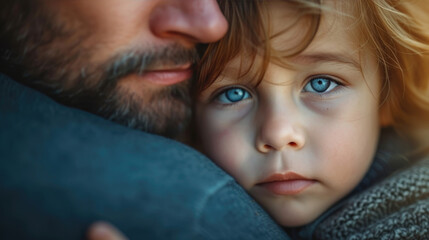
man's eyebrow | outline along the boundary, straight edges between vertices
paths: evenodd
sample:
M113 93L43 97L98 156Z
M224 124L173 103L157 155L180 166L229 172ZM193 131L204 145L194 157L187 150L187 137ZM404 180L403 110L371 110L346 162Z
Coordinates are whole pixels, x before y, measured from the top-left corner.
M350 65L355 68L360 69L361 69L361 64L360 64L351 56L350 56L343 54L326 53L322 52L322 53L300 54L292 59L298 63L305 63L303 64L310 63L331 62L345 64Z

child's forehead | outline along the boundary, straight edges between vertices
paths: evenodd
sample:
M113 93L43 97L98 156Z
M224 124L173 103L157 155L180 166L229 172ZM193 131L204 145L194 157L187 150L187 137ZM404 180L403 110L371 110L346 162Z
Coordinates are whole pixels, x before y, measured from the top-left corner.
M305 40L306 34L311 22L304 18L298 19L300 14L292 13L301 11L297 7L286 3L289 1L268 1L267 8L269 19L265 24L271 24L265 27L269 33L270 39L269 44L271 48L271 55L275 58L298 64L304 64L318 62L318 61L347 63L355 67L360 68L360 59L362 59L362 54L368 54L369 48L362 42L363 38L359 34L359 26L356 22L356 18L352 16L352 10L347 8L348 4L341 1L329 0L325 1L320 9L320 19L317 31L309 43L299 54L292 56L288 53L292 52Z
M320 13L320 17L318 27L316 33L308 47L310 49L331 47L328 42L332 43L337 48L348 48L348 51L359 48L362 44L360 44L359 25L356 17L353 16L353 11L350 4L344 3L348 1L326 0L318 10ZM305 38L311 23L307 17L303 17L300 13L300 8L285 1L268 1L266 11L266 15L268 19L264 23L265 29L268 33L273 50L287 52L299 45Z
M259 66L261 62L261 58L257 57L253 59L255 60L251 62L245 61L249 59L248 54L242 53L236 57L229 62L228 63L223 70L221 74L214 83L215 86L217 84L222 85L227 82L243 83L244 80L248 84L257 84L258 80L253 76L257 75L259 70L256 66Z

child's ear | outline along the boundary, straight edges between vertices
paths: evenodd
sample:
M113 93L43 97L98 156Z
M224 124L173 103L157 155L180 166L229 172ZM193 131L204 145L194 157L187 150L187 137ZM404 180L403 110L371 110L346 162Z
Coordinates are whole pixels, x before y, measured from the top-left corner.
M380 126L383 127L387 127L392 125L392 116L391 111L387 104L383 104L383 106L381 106L379 112L379 116Z

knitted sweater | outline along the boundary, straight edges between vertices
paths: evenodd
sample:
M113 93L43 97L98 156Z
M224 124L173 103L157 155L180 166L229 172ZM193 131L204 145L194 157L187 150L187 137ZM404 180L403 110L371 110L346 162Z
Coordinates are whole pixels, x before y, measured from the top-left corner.
M313 235L317 239L328 239L332 240L339 239L384 239L388 240L399 239L408 239L412 240L425 239L429 239L429 157L414 165L391 176L367 190L345 201L339 209L329 217L319 224Z

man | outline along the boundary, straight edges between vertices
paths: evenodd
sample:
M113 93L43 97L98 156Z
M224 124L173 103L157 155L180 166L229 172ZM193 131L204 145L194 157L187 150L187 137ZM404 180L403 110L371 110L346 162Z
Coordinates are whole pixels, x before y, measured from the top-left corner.
M286 235L244 192L231 178L198 153L178 143L149 133L179 138L191 115L188 87L193 65L199 57L194 47L198 44L219 40L227 30L227 24L214 0L6 0L0 3L0 191L0 239L77 239L83 236L86 226L99 219L110 221L132 239L265 239L286 239Z

